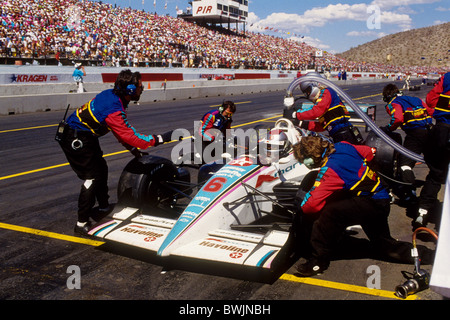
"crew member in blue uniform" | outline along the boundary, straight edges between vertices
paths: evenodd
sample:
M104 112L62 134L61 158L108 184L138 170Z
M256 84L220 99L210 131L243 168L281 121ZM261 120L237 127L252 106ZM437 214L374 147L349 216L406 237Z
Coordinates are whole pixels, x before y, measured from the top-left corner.
M160 135L146 135L138 133L136 129L128 123L126 110L130 101L138 101L143 91L141 76L139 72L132 72L128 69L120 72L116 80L114 89L108 89L101 92L70 115L67 119L62 136L56 136L62 149L73 170L83 182L78 199L78 220L74 229L76 233L87 234L91 226L90 218L97 222L111 211L112 207L109 203L108 186L108 167L99 143L99 138L111 131L114 135L134 156L138 157L142 154L139 149L145 149L171 140L171 132ZM93 208L97 200L99 207Z
M363 140L358 130L349 122L350 114L337 94L333 89L324 87L314 82L305 82L300 84L301 89L308 99L314 103L311 108L297 110L292 117L303 122L299 126L310 131L320 132L327 131L335 143L342 141L346 141L355 144L361 144ZM317 119L319 121L307 121Z
M360 224L376 252L392 259L400 261L411 260L409 256L411 244L397 241L391 237L388 221L390 210L390 197L388 191L376 173L370 167L368 163L374 158L375 149L364 145L353 145L345 141L334 144L319 137L304 137L300 142L294 145L294 155L297 160L311 169L320 168L313 186L303 197L300 210L302 231L311 248L311 257L305 262L296 266L299 276L312 276L322 272L328 268L332 255L347 227Z
M382 89L383 100L387 103L385 107L387 112L391 118L390 123L382 129L387 133L393 132L400 127L405 133L405 137L403 145L406 149L410 150L418 154L424 153L427 142L428 133L432 125L432 120L431 115L433 110L428 107L426 103L419 98L415 97L402 95L395 84L388 84ZM399 180L405 183L396 189L401 201L407 202L416 199L415 186L414 188L415 179L415 175L413 171L416 161L402 154L399 157Z
M439 80L431 91L426 95L426 102L429 107L433 109L433 117L435 120L435 124L430 132L425 156L425 160L430 170L426 178L419 197L419 203L418 216L413 222L413 227L416 228L426 226L429 220L429 215L433 210L437 209L437 197L442 185L446 181L450 159L450 72L446 72Z

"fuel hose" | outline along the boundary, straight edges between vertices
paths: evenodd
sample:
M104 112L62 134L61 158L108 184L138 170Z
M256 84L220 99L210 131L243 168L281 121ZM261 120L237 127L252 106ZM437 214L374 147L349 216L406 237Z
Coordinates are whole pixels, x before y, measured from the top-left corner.
M292 81L287 90L285 99L290 99L291 103L294 101L293 97L293 93L294 89L302 83L307 82L316 82L322 84L335 90L346 102L354 111L375 133L379 137L386 143L394 149L405 156L416 161L420 162L424 162L424 158L420 155L407 149L400 144L395 141L391 138L376 125L372 120L357 104L353 102L351 98L336 85L330 81L324 78L317 74L309 73L304 76L302 76Z

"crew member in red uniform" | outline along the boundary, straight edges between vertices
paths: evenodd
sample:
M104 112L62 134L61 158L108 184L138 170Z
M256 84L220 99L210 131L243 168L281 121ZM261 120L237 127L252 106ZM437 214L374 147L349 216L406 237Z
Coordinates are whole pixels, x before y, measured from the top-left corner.
M310 108L297 110L293 115L293 118L302 121L300 127L312 131L319 132L328 131L334 142L346 141L355 144L361 144L363 139L357 129L349 122L350 116L348 111L337 94L333 89L320 86L316 83L312 82L303 82L300 86L303 92L309 100L315 104ZM319 121L305 121L317 119Z
M306 262L295 266L300 276L311 276L322 272L328 268L332 254L347 227L354 225L361 225L374 248L381 253L392 259L403 260L402 254L409 254L410 244L397 241L391 237L388 222L388 218L390 211L390 197L388 191L382 184L381 180L368 164L374 157L374 149L364 145L353 145L345 141L334 144L319 137L304 137L299 143L294 145L294 155L298 161L304 164L311 169L320 167L317 177L313 186L302 199L300 212L302 229L311 247L311 258Z
M112 207L109 203L108 186L108 167L99 144L99 137L104 135L111 131L120 142L137 157L142 154L138 149L145 149L171 140L171 132L160 135L146 135L138 133L128 122L126 110L130 101L138 101L143 91L141 76L139 72L132 73L129 69L120 72L116 80L114 88L103 91L94 98L85 104L68 117L63 134L58 139L61 147L74 171L83 182L78 200L78 220L74 231L86 235L91 226L90 218L97 222L112 211ZM97 199L98 207L93 208Z
M425 156L425 160L430 170L420 194L418 216L413 222L413 227L416 228L427 225L429 219L429 215L436 207L438 194L442 185L446 181L450 159L450 71L442 76L431 91L426 95L426 102L429 107L434 109L433 117L435 120L435 124L430 132Z
M391 116L391 120L389 124L382 129L388 133L394 131L400 127L405 132L404 147L418 154L424 153L427 142L428 133L432 123L432 117L433 109L429 108L426 103L419 98L410 96L403 96L395 84L388 84L383 89L383 100L387 103L385 107L387 113ZM413 171L416 161L400 154L399 163L399 179L403 182L410 185L402 185L397 188L396 192L402 202L407 202L416 199L414 183L415 183L415 175Z

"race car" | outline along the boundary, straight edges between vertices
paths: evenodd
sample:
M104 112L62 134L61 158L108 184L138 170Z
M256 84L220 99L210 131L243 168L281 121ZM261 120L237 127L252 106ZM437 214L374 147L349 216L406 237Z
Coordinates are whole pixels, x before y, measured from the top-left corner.
M300 141L305 132L294 126L290 120L282 118L278 120L267 136L258 142L265 152L259 150L253 154L248 152L230 161L221 163L218 161L203 165L198 171L198 183L191 183L190 171L182 164L176 164L168 159L150 155L134 159L125 167L119 181L118 194L118 203L111 218L99 224L90 230L89 234L110 243L119 244L142 249L164 258L185 258L265 269L274 272L288 260L294 258L292 226L295 210L295 198L299 189L309 189L316 175L293 157L292 145Z

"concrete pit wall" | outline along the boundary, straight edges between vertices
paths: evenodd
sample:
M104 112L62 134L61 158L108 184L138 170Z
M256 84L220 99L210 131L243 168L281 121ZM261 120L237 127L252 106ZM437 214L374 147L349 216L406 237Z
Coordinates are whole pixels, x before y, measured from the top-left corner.
M73 68L44 66L46 67L24 66L22 67L0 67L0 115L9 115L34 112L54 111L65 110L69 104L73 110L96 96L99 92L113 87L114 76L122 69L102 67L86 67L87 74L84 85L86 93L76 93L76 85L73 81L71 75ZM226 97L263 92L276 91L284 91L297 75L297 72L276 71L213 69L189 69L179 68L173 69L151 68L129 68L133 71L140 71L143 76L144 91L140 99L141 103L201 98L202 97ZM355 77L349 74L348 80L344 82L332 77L331 80L344 84L370 83L392 81L392 78L382 78L381 75L366 74ZM210 80L217 76L225 76L232 76L235 80ZM29 75L42 75L46 74L44 78L37 76L33 78ZM46 83L35 83L40 80L46 80ZM168 79L176 79L176 81L165 81Z

